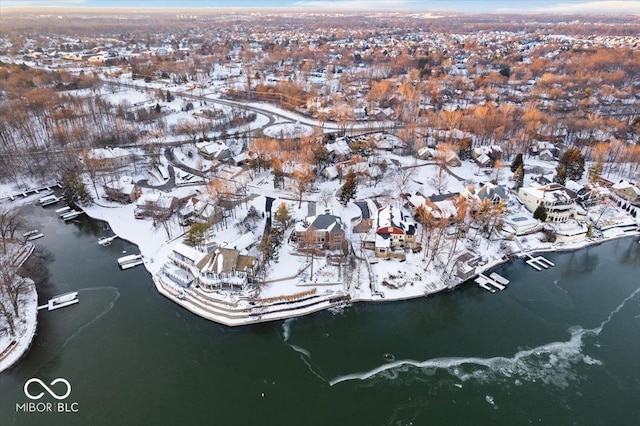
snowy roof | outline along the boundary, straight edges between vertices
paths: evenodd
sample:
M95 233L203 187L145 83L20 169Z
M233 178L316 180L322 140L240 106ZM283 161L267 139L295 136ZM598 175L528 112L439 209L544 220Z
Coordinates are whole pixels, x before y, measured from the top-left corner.
M214 157L218 157L224 150L228 150L228 147L224 143L215 141L217 142L207 142L197 143L196 146L198 150L206 154Z
M402 213L400 209L388 205L378 211L378 232L385 233L394 233L394 227L409 235L413 235L415 232L415 224L413 223L406 222L406 218Z
M95 148L90 150L87 154L87 158L97 160L130 156L131 154L130 152L124 149L115 147L117 148Z
M622 180L621 181L613 185L612 186L613 189L623 190L627 189L631 189L633 191L638 195L640 195L640 188L639 188L632 184L626 181Z
M331 166L324 169L323 168L322 174L329 179L334 179L338 177L339 175L338 171L336 166Z
M351 150L348 145L344 138L341 138L332 143L325 145L325 149L329 152L338 155L347 156L351 154Z
M228 244L227 243L225 247L233 248L240 251L244 250L250 246L255 243L256 239L255 235L251 232L247 232L237 239Z
M195 263L199 262L206 254L202 252L181 242L179 242L174 246L173 251L188 259L192 260Z

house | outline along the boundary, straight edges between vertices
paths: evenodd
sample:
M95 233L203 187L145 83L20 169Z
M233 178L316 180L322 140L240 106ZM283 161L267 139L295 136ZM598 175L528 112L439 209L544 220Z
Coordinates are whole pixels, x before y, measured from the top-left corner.
M231 289L244 289L247 285L252 283L257 269L257 259L252 256L243 255L235 249L215 247L211 252L204 252L183 243L178 243L174 247L169 257L171 264L187 272L191 276L186 279L180 274L171 273L170 268L165 268L165 275L177 283L184 285L193 282L206 291L211 291L227 287Z
M565 222L575 216L575 212L577 195L576 193L556 183L552 183L544 186L521 188L518 193L518 197L530 212L534 213L539 206L544 206L547 215L546 222Z
M213 160L224 161L228 160L232 157L231 152L227 146L223 143L218 141L212 142L204 142L196 143L196 146L200 155L204 158L208 160Z
M565 184L566 188L571 190L577 194L577 202L578 202L586 206L592 205L610 195L610 190L607 188L592 184L582 185L572 180L568 180Z
M323 214L307 217L303 223L299 222L296 226L296 237L299 250L308 250L312 249L329 250L339 250L344 248L346 243L345 238L345 231L340 217L333 215L327 210Z
M197 274L196 279L202 289L212 291L219 288L229 287L231 289L244 289L246 285L253 282L253 278L257 268L257 259L253 256L242 255L238 250L227 248L215 248L212 252L207 254L196 263Z
M611 186L610 190L620 197L629 202L636 205L640 205L640 188L624 180L620 180L619 182Z
M490 146L482 146L471 149L471 157L476 163L482 167L492 166L494 162L502 157L502 148L497 145Z
M376 257L388 257L392 251L406 247L412 249L418 246L416 239L417 224L404 215L400 209L388 205L378 211L377 225L375 236L375 253Z
M103 187L105 194L105 198L110 201L118 202L124 204L131 203L137 200L142 194L142 192L138 185L132 181L132 177L128 176L124 176L119 179L106 183Z
M135 218L152 217L156 219L165 219L170 217L176 210L178 206L178 200L176 197L158 193L148 193L138 198L136 203L137 205L134 214Z
M555 160L555 158L553 154L550 150L546 149L539 153L539 155L538 158L543 161L551 161Z
M543 227L540 221L536 220L532 216L524 214L516 214L512 215L509 215L503 218L503 230L518 236L534 233L540 231Z
M83 159L87 166L99 171L108 171L129 165L131 163L133 155L127 150L120 148L95 148L87 151Z
M445 151L428 147L423 147L418 150L417 154L419 158L427 160L441 161L448 166L455 167L461 166L461 162L459 157L454 151L450 150Z
M468 185L463 192L465 198L470 201L476 200L477 201L483 201L486 199L494 205L498 205L502 200L505 204L508 201L509 197L507 189L502 186L488 182L486 183L480 183L480 188L478 189L472 185Z

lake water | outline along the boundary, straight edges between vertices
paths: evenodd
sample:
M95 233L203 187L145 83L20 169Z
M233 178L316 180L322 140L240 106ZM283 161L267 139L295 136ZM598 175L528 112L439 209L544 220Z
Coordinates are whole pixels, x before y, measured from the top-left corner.
M39 289L40 301L71 290L79 291L80 304L53 312L40 311L38 333L29 354L12 369L0 375L0 425L56 424L109 425L117 424L322 425L529 424L636 425L640 418L640 245L636 236L573 252L547 255L557 266L539 273L518 260L497 270L512 282L505 292L490 294L469 283L453 292L405 302L354 305L339 312L322 312L298 319L230 329L194 316L157 293L148 274L142 267L120 272L116 258L137 252L136 247L119 239L106 248L95 243L104 234L103 223L84 218L66 226L57 220L54 211L31 206L24 210L46 237L37 241L52 252L49 281ZM31 402L22 391L26 380L36 377L47 385L60 376L72 385L72 393L63 401L69 413L16 411L16 404ZM58 404L49 392L36 402ZM50 386L59 395L64 393L64 384ZM44 390L37 384L31 384L32 395Z

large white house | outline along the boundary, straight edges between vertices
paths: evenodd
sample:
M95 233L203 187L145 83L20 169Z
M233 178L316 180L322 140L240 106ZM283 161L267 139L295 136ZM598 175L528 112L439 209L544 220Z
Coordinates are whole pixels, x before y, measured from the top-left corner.
M188 286L193 282L197 283L203 290L208 291L225 288L238 289L243 289L252 282L257 266L257 261L255 257L241 254L235 249L218 247L209 252L204 252L183 243L176 243L170 256L170 264L164 268L164 274L173 281L184 286ZM176 273L174 266L188 273Z
M542 204L546 211L546 222L565 222L575 216L576 202L577 194L574 192L556 183L552 183L545 186L521 188L518 193L518 197L529 211L533 213Z

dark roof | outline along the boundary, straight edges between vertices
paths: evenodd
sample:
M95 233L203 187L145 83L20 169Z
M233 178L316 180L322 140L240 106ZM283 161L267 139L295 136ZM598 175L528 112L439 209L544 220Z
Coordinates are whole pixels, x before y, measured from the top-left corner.
M340 217L333 215L325 213L317 216L311 225L311 226L317 230L326 230L331 227L334 223L336 225L332 228L332 232L336 230L342 229Z
M430 201L435 202L443 201L449 199L454 198L460 195L460 193L456 192L457 193L439 194L435 194L429 197Z

